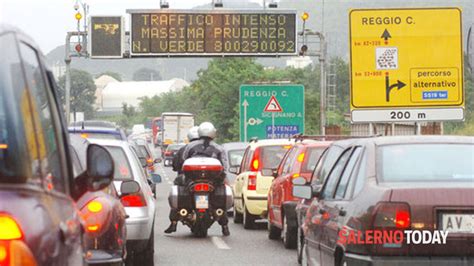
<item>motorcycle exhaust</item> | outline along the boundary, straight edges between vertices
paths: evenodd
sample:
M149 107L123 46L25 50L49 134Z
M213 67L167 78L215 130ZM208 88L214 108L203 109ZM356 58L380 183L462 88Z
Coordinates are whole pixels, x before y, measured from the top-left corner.
M218 216L222 216L224 214L224 210L220 209L217 209L216 212L217 217Z
M188 213L186 209L181 209L179 212L180 215L184 217L184 215L185 217Z

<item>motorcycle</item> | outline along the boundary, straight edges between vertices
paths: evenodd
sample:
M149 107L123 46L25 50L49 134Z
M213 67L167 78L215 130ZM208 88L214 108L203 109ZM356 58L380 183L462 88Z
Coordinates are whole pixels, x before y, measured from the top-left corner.
M224 183L223 167L219 160L212 158L190 158L185 161L183 165L183 170L186 181L186 185L182 186L173 185L168 199L171 207L179 210L179 221L190 228L192 233L197 237L206 237L208 230L214 222L218 221L232 206L233 200L232 188Z

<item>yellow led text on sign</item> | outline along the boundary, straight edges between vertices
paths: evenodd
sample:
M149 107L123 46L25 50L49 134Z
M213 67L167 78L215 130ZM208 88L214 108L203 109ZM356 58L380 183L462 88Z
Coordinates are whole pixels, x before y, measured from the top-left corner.
M138 55L176 53L209 53L213 54L220 53L296 53L295 44L296 31L295 22L296 14L227 14L213 13L209 14L191 13L132 13L132 54Z
M463 106L463 81L462 77L463 69L461 26L461 10L454 8L449 8L435 9L399 9L377 10L354 10L350 13L351 77L351 109L404 107L413 108Z

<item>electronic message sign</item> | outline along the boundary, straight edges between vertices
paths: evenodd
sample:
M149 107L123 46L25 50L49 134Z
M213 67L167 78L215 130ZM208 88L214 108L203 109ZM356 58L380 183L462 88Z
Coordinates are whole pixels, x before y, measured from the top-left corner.
M265 56L296 55L296 12L292 11L264 12L238 11L218 11L214 10L206 11L199 10L185 11L173 11L127 10L131 15L131 56L187 56L244 55Z
M91 16L89 26L89 45L88 49L91 58L122 58L124 51L124 28L123 17L119 16Z

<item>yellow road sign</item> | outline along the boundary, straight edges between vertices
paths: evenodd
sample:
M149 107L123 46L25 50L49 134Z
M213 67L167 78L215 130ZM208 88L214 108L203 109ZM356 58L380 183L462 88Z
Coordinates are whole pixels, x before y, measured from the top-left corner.
M354 122L391 121L397 120L410 121L462 120L464 116L463 63L461 17L461 10L456 8L425 8L421 9L367 9L351 10L350 16L351 78L351 109ZM409 112L416 109L415 113L398 115L397 111ZM443 110L451 110L446 113L440 114ZM423 113L423 109L430 109L428 112ZM430 110L434 108L441 110L437 111ZM452 112L453 107L456 111Z

